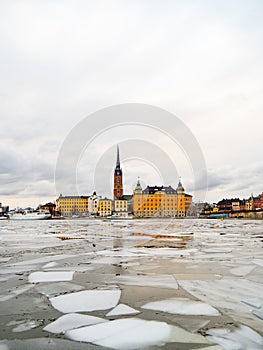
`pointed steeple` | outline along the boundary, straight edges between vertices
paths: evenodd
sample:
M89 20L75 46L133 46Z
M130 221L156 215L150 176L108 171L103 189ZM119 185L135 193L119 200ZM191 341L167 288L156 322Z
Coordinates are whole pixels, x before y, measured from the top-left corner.
M135 189L136 190L137 190L141 191L142 189L140 182L140 178L138 176L137 183Z
M176 191L179 192L184 192L184 190L181 180L181 176L179 179L178 185Z
M119 149L119 145L117 145L117 155L116 168L120 168L120 162Z
M117 144L117 157L116 164L114 172L114 199L118 199L122 198L123 194L123 187L122 174L122 170L120 166L120 158L119 151L119 147Z

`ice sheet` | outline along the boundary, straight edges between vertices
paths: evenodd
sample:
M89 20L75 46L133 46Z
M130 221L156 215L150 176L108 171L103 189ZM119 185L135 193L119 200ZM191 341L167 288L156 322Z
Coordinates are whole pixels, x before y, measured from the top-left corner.
M22 332L39 327L43 322L42 320L30 320L26 321L12 321L7 324L7 326L17 325L16 327L12 329L12 332Z
M123 276L119 276L115 277L114 282L115 282L126 285L147 286L154 287L167 288L178 289L178 284L176 280L173 275L135 275L137 276L127 275L128 276L121 275Z
M263 284L246 280L243 278L241 279L226 279L210 281L192 280L194 281L178 281L179 285L197 298L212 305L217 308L224 310L224 313L232 317L236 322L243 323L259 331L262 329L262 325L259 320L251 316L247 306L240 301L248 296L259 299L262 305L263 300L263 296L261 292L263 289Z
M183 316L182 318L181 318L177 316L171 319L171 321L172 321L184 329L192 333L196 333L197 332L202 328L208 325L210 321L210 320L190 318L188 316L187 318Z
M114 316L125 315L134 314L132 315L138 314L141 312L135 309L130 307L130 306L123 304L119 304L112 310L106 314L107 317Z
M252 313L262 320L263 320L263 312L258 310L252 310Z
M66 332L66 336L70 339L77 341L94 343L94 344L111 348L123 350L141 349L145 347L156 346L161 346L168 342L201 343L206 344L207 342L203 336L199 335L194 335L177 327L169 325L165 322L153 321L148 321L137 318L132 318L128 319L122 319L111 321L105 323L73 330Z
M259 299L257 298L244 298L240 301L246 304L254 307L259 308L261 307L261 303Z
M61 312L66 313L91 311L109 309L116 306L118 302L121 295L121 290L85 290L87 291L82 291L65 295L58 296L50 299L52 306Z
M193 350L224 350L224 348L218 345L216 345L214 346L204 347L196 349L195 347Z
M69 259L73 257L74 257L74 255L70 255L64 254L66 255L56 255L44 256L40 258L31 259L27 260L23 260L23 261L11 264L9 265L12 266L21 266L30 265L30 266L43 263L47 263L59 260Z
M250 328L241 324L237 329L233 330L232 332L227 329L212 329L207 332L208 336L208 340L214 343L221 345L224 349L229 350L263 350L263 340L262 336Z
M71 281L73 278L74 271L54 271L50 272L38 271L39 272L34 272L30 274L28 279L30 283L48 282L67 281Z
M0 350L9 350L8 345L4 342L6 341L0 341Z
M35 288L38 292L47 296L48 297L53 297L58 295L61 294L78 291L85 289L84 287L70 282L53 282L52 284L48 283L44 284L36 285Z
M70 313L62 316L55 321L49 324L45 327L42 329L45 331L56 334L63 333L67 332L66 331L84 326L97 324L100 323L107 322L109 321L102 318L74 313Z
M218 316L221 314L216 309L209 305L205 303L198 301L193 301L187 298L173 298L169 299L163 300L147 303L141 307L145 309L157 310L166 312L174 314L187 315L199 315L214 316Z
M251 271L255 269L255 265L250 265L246 266L242 266L235 268L231 269L230 271L233 275L238 276L244 276L248 275Z
M22 339L7 340L0 342L0 346L1 344L0 350L56 350L98 350L98 347L95 345L89 344L88 349L87 348L87 344L83 343L72 342L72 341L65 339L59 339L48 337L44 338Z
M253 259L252 261L256 264L263 267L263 259Z
M10 290L8 290L7 294L0 295L0 302L7 301L22 294L26 292L32 288L34 287L31 285L23 285L17 288L14 288Z
M55 267L59 264L57 262L51 262L46 264L41 268L46 269Z

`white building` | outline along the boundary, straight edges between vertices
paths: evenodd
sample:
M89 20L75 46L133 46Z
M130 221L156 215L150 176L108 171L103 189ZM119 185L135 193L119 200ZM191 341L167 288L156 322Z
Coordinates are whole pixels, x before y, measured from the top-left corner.
M98 214L99 206L99 202L100 198L101 197L97 196L96 192L94 192L93 195L91 195L88 199L88 211L90 215L96 215Z

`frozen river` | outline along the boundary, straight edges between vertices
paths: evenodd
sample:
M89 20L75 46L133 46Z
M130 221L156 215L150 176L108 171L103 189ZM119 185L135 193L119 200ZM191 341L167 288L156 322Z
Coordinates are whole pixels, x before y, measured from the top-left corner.
M221 349L240 350L263 349L263 221L229 220L130 220L123 221L83 220L23 221L0 221L1 254L0 261L0 313L1 325L0 350L13 349L74 349L180 349L184 350L197 349L217 350Z

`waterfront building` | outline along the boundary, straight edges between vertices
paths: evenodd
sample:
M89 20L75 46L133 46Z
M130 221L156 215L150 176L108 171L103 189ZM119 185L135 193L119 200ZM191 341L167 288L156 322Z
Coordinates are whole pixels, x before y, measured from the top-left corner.
M56 214L56 204L50 202L48 203L47 203L43 205L39 205L39 207L37 209L49 211L52 216L55 216Z
M143 191L139 179L138 179L133 195L133 212L135 217L185 217L192 203L192 195L186 194L180 179L176 190L169 186L147 186Z
M123 185L122 170L120 166L119 145L118 147L117 145L117 159L115 168L114 173L114 191L113 196L114 200L117 199L121 199L123 195Z
M132 214L133 210L133 195L131 194L126 195L124 194L122 198L122 199L127 200L127 209L129 214Z
M114 202L114 214L121 217L124 217L128 215L128 201L125 199L115 199Z
M233 198L231 199L224 199L220 200L217 204L217 208L218 207L220 212L231 212L232 210L232 202L236 203L239 202L239 198Z
M250 195L252 196L249 199L249 200L251 203L252 209L255 210L263 209L263 192L257 196Z
M57 203L57 208L59 212L60 212L62 216L85 215L86 215L88 211L88 200L89 196L63 196L62 193L56 201Z
M99 202L99 210L98 210L100 218L101 217L106 217L112 215L113 207L113 205L112 200L105 197L104 199L100 199Z
M88 211L90 215L96 215L98 214L99 206L99 201L100 197L95 193L97 192L93 192L93 193L88 199Z
M240 211L240 207L241 201L239 200L234 200L236 201L232 201L232 211Z
M246 210L247 211L251 211L252 209L252 201L251 200L247 200L246 203L245 211Z

